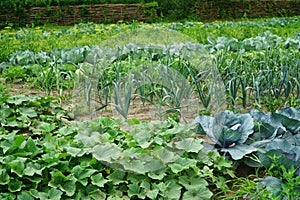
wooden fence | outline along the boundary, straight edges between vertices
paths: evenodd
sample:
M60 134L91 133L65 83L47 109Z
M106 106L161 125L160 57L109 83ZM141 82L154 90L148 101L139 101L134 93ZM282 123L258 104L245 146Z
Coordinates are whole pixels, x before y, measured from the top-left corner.
M89 21L97 23L114 23L120 20L127 21L137 20L142 21L154 22L157 15L157 5L145 4L98 4L94 5L62 6L36 7L30 8L17 13L2 13L0 9L0 24L9 22L23 24L37 23L35 24L53 23L61 25L68 25L80 22L85 22ZM300 0L234 0L212 1L204 0L195 4L195 13L196 17L205 22L208 21L227 19L231 20L245 17L249 18L270 17L291 16L300 15Z
M126 21L130 21L134 20L143 21L150 20L156 16L156 8L153 6L145 4L97 4L95 5L89 5L67 6L60 6L38 7L34 7L17 14L15 13L7 13L5 14L0 12L0 22L25 23L53 23L61 25L68 25L77 23L83 21L88 21L97 23L110 22L108 23L116 22L120 20Z

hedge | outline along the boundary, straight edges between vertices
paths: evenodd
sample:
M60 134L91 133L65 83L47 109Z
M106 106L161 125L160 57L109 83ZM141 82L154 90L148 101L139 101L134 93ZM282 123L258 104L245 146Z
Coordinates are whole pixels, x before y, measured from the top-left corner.
M204 21L222 20L226 19L227 20L245 18L276 17L284 17L295 16L300 15L300 0L216 0L212 1L206 0L207 1L202 1L195 4L195 13L197 17Z

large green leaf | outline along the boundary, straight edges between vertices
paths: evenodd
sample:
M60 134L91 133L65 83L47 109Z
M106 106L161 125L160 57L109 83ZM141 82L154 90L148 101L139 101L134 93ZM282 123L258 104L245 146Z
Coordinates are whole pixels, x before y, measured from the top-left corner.
M171 169L173 173L178 173L184 170L188 169L192 167L196 167L197 161L194 159L184 158L180 158L178 159L173 163L168 166L171 168Z
M165 193L164 196L166 199L175 200L180 199L181 194L181 190L182 188L178 183L177 184L175 180L168 180L170 181L166 181L166 187L165 191L162 191Z
M7 127L12 127L16 129L19 128L24 128L24 124L18 121L17 122L17 117L15 116L11 116L13 117L6 118L6 124L3 125Z
M46 168L59 164L57 163L61 157L62 158L69 156L69 154L65 153L58 154L54 151L51 150L50 152L48 149L49 152L42 155L42 156L41 160L46 163L48 163L44 165L44 167L48 167Z
M84 131L83 132L79 132L77 136L75 137L78 142L82 143L85 147L89 147L92 148L96 146L97 144L101 144L103 142L99 139L101 138L101 134L99 132L93 131L90 132Z
M200 188L204 188L209 185L208 184L207 181L203 178L198 176L190 177L186 176L183 176L179 177L179 184L180 184L186 188L188 190L196 190Z
M25 116L30 118L37 117L37 114L35 110L31 108L30 108L23 107L19 108L19 111L21 115Z
M84 155L86 152L84 149L84 148L69 147L66 148L66 149L69 154L71 154L71 156L76 157L76 156L80 157Z
M109 163L113 160L117 159L122 155L121 152L122 149L115 144L111 143L107 143L103 144L99 144L97 145L92 149L93 155L96 159L100 161L104 161Z
M31 152L29 153L34 153L38 151L39 149L36 144L36 140L35 142L31 137L29 138L28 138L23 149L26 151Z
M48 192L48 194L47 194L50 200L54 200L61 199L61 197L63 193L63 192L60 191L60 190L53 188L51 188Z
M60 128L56 131L61 135L63 136L67 136L73 134L75 131L76 133L77 127L71 126L64 126Z
M67 177L59 171L55 171L57 172L51 172L51 181L47 184L51 187L56 188L54 189L59 189L66 193L67 196L73 196L76 190L76 180L74 177L70 176Z
M140 186L137 184L132 183L134 184L129 184L128 187L129 191L128 189L128 196L131 197L135 196L136 194L136 197L139 193L140 195Z
M202 143L203 141L200 139L188 138L186 138L180 141L176 142L175 141L176 148L183 150L187 152L193 152L197 153L203 148Z
M28 162L27 164L26 162L26 166L23 172L25 176L26 175L29 176L33 176L35 174L42 175L42 171L44 170L44 167L41 165L37 163L32 162Z
M1 123L3 123L5 119L9 117L14 111L13 109L6 105L7 106L0 106L1 110L0 108L0 115Z
M154 158L158 158L161 163L166 164L171 163L178 159L180 157L176 154L175 150L174 152L172 151L167 148L162 148L158 149L159 150L153 152L152 154ZM184 146L183 148L185 148Z
M132 160L128 159L129 160L125 159L127 160L122 160L122 162L121 163L125 170L126 170L140 174L144 174L149 171L145 168L145 163L141 160L140 159L136 160Z
M126 173L123 171L117 170L115 171L108 176L108 179L113 182L114 185L119 185L117 184L123 183L125 182L126 184L127 180L125 178Z
M76 181L74 180L70 180L66 181L62 186L61 184L60 189L66 193L66 195L71 197L72 196L73 196L76 191Z
M97 171L93 169L89 169L83 168L80 166L76 166L72 169L71 173L72 172L74 176L77 180L79 182L84 186L86 186L88 183L88 178Z
M26 156L30 156L30 158L32 158L39 154L43 152L42 149L37 146L36 141L31 138L28 138L23 149L22 149L26 155ZM21 150L21 148L19 152L23 152Z
M265 153L261 153L259 154L259 158L262 164L266 167L270 167L273 162L274 162L271 158L277 157L276 163L278 163L278 165L284 165L286 169L290 169L291 167L295 167L296 171L295 174L300 175L300 147L292 144L288 141L285 139L281 139L277 138L272 141L266 145L265 149Z
M1 147L3 148L3 152L6 153L10 153L14 151L14 150L19 148L24 141L25 139L23 135L16 135L15 132L12 132L5 141L4 141L0 144L0 148Z
M22 193L21 191L21 193L17 195L17 199L20 200L34 200L34 196L33 198L29 193L23 191Z
M159 193L159 190L158 189L154 189L152 190L146 191L146 196L151 199L156 199Z
M185 192L184 191L183 198L183 199L196 200L210 200L213 194L208 188L204 187L200 187L198 188L189 190Z
M74 174L75 178L79 179L83 179L89 177L97 171L93 169L89 169L83 168L80 166L75 166L72 170L71 172Z
M148 161L144 164L145 166L145 171L148 172L157 171L167 167L166 163L164 163L159 159L156 158L156 157L152 157L154 158Z
M151 184L147 181L144 180L140 185L140 188L144 188L143 189L147 197L151 199L156 199L159 192L159 190L157 189L152 189Z
M151 179L158 180L162 180L166 175L167 177L166 170L164 167L163 169L162 169L155 171L152 172L152 171L147 174Z
M292 108L286 108L284 109L271 114L272 120L276 121L276 120L281 122L281 123L286 129L290 131L294 134L299 133L300 129L300 109Z
M53 131L56 127L56 124L55 123L51 123L43 122L39 127L39 129L43 132L49 133Z
M18 180L14 178L11 178L8 184L8 190L13 193L19 191L23 190L22 189L23 186L24 188L24 183L23 185L22 181Z
M196 129L196 133L201 134L207 134L209 133L214 120L214 118L210 116L202 115L204 116L198 116L194 121L195 124L197 124Z
M15 195L16 196L15 194L11 193L0 193L0 199L7 200L15 200L16 199Z
M300 108L296 108L290 107L289 108L285 108L281 110L275 112L278 113L293 119L300 120Z
M98 190L95 191L91 193L90 192L88 196L92 198L93 200L106 199L106 195L105 192L102 191L98 189ZM87 199L89 199L88 197Z
M8 174L6 169L0 169L0 185L7 185L8 184L10 179L9 174Z
M39 192L40 193L43 193L38 191L39 190L34 189L30 189L29 191L30 195L34 197L35 198L39 198L40 196Z
M241 138L241 134L236 130L232 130L232 129L227 127L223 127L217 136L217 134L214 135L218 137L218 139L217 144L221 147L226 148L237 143L240 139ZM214 130L216 130L215 128Z
M20 105L24 102L31 100L32 98L29 97L24 95L14 95L16 96L12 96L7 99L7 103L11 104Z
M282 189L282 184L283 182L279 178L270 176L266 176L268 177L263 178L260 183L266 187L266 189L273 193L274 195L278 196L280 193Z
M27 158L18 157L17 159L12 161L7 164L9 167L11 171L12 172L16 174L20 177L22 177L24 174L25 164L27 160Z
M154 183L152 184L153 190L157 191L158 189L159 193L159 196L162 196L162 199L166 199L179 200L181 196L181 191L182 187L173 179L172 179L165 182Z
M285 153L292 153L293 149L295 146L290 143L286 140L284 139L280 139L278 138L274 140L267 144L266 148L265 149L266 151L275 150L279 150Z
M56 188L59 186L63 185L67 180L68 182L68 179L62 172L58 171L54 171L52 172L51 173L51 181L47 184L50 186Z
M151 137L153 137L150 133L150 132L146 130L143 130L138 132L133 136L134 138L141 147L144 148L144 149L149 147L149 145L153 142L153 138Z
M33 188L37 188L40 183L44 181L42 180L46 180L42 177L40 176L27 176L25 177L24 177L26 181L30 182L32 187Z
M226 148L222 148L221 151L227 153L225 152L229 153L233 160L239 160L243 158L244 156L253 152L257 151L258 150L254 147L250 145L243 144L239 144L237 145L236 145L232 147Z
M104 187L104 184L110 181L106 179L105 179L101 173L98 173L98 174L91 176L92 184L97 186L100 187Z

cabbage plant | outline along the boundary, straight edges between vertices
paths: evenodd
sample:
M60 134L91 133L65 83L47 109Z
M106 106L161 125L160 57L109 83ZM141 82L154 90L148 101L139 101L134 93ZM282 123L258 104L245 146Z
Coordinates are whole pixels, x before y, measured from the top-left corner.
M204 116L200 116L196 118L195 123L198 124L198 133L207 134L208 138L213 145L213 148L217 149L225 154L229 154L233 160L240 160L246 155L258 150L255 147L246 143L247 140L254 130L254 124L253 119L250 114L237 114L237 115L230 111L224 111L219 113L214 117Z

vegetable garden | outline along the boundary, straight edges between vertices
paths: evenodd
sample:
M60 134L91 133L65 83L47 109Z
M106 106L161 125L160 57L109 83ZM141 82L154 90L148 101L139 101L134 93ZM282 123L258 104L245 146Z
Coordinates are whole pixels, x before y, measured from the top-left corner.
M197 22L158 23L152 24L134 22L127 24L121 22L109 25L85 23L65 27L50 25L15 29L9 26L0 31L0 124L0 199L298 199L300 195L300 136L300 26L299 17L254 20L250 21L201 23ZM193 52L200 53L191 56Z

